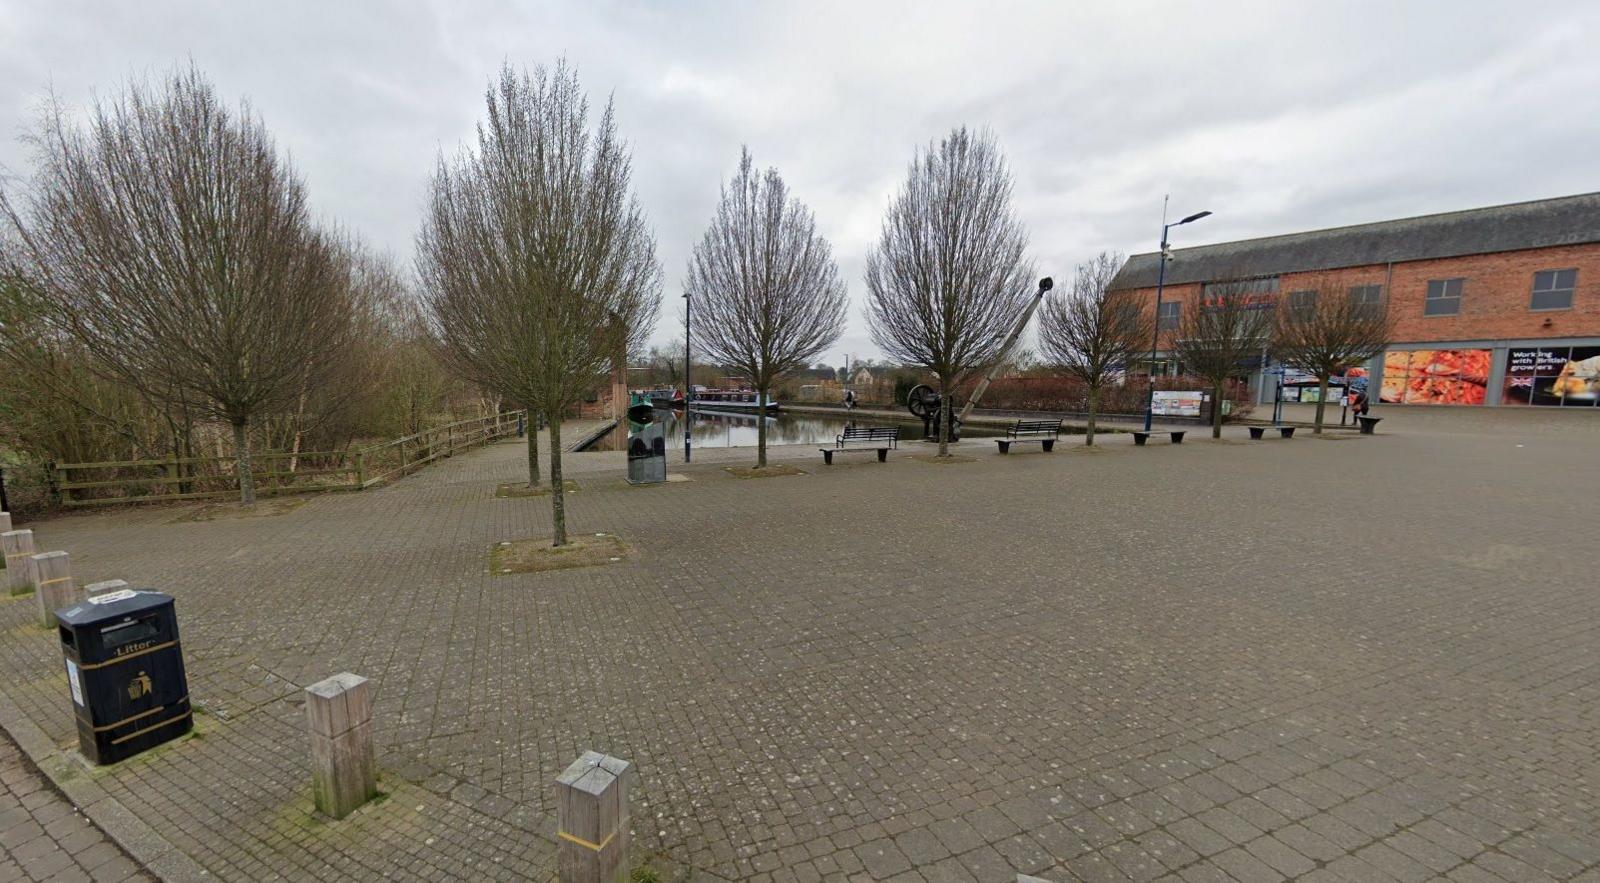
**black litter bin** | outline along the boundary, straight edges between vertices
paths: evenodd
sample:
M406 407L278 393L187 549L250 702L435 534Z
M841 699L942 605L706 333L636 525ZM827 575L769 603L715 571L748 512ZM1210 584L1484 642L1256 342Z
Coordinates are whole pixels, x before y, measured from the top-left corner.
M99 596L56 612L82 753L97 764L111 764L189 732L192 727L192 717L172 596L160 592L123 590Z

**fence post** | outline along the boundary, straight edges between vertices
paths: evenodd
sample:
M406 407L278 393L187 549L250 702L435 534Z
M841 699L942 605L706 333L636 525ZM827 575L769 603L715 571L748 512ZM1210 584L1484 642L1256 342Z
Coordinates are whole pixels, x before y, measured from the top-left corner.
M48 461L46 469L48 490L50 502L53 507L59 507L63 502L61 485L70 482L65 469L58 466L57 461Z
M633 765L627 761L587 750L559 776L555 784L558 828L558 862L560 883L623 883L629 879L628 855L631 844L629 794Z
M356 480L356 489L360 490L365 488L365 449L356 449L354 457Z
M36 580L36 594L38 614L37 620L43 628L53 628L56 624L55 610L72 604L75 600L75 584L70 572L69 554L63 550L32 555L31 560Z
M6 583L11 595L23 595L33 590L34 578L30 560L35 550L32 530L9 530L0 534L0 548L3 552L7 567L6 572Z
M306 688L306 709L311 742L314 798L317 810L335 819L343 818L376 794L376 763L371 722L371 685L368 679L347 672L338 674Z
M88 584L84 586L84 592L85 598L93 598L97 596L127 589L129 585L125 580L113 579Z

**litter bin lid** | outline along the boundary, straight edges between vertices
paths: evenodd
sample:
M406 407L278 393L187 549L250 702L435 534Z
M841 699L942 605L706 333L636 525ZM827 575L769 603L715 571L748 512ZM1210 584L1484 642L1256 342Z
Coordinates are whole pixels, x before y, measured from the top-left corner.
M56 611L57 619L67 625L78 626L99 623L171 604L173 600L171 596L161 592L146 590L120 590L95 597Z

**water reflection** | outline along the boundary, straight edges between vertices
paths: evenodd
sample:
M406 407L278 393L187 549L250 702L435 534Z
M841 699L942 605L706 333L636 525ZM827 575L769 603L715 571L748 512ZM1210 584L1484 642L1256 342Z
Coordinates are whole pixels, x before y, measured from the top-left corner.
M841 416L823 414L782 412L764 417L750 414L696 410L693 414L692 442L695 447L753 447L757 445L757 420L766 419L768 445L832 444L850 421ZM655 409L655 419L665 423L668 448L681 448L683 435L682 412L666 409ZM899 426L901 440L908 441L919 439L923 430L920 421L896 421L873 417L854 421L859 426ZM625 451L627 431L625 425L612 430L584 450L593 451ZM983 434L980 430L968 435Z

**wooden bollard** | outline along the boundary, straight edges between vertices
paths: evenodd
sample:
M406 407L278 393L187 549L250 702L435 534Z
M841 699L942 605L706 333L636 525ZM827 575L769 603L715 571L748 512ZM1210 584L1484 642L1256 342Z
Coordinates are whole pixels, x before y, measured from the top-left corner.
M12 520L10 512L0 511L0 533L8 532L13 529Z
M6 564L5 583L11 595L21 595L33 590L34 580L30 559L35 550L32 530L10 530L0 534L0 552L3 552Z
M335 819L341 819L377 794L377 770L371 720L371 686L368 679L349 673L341 673L306 688L306 706L311 742L314 798L317 810Z
M558 827L558 862L560 883L622 883L629 879L628 856L631 844L629 798L632 763L592 751L587 751L558 777L555 786Z
M127 589L131 586L125 580L113 579L87 584L84 589L85 598L93 598L97 596Z
M63 550L32 555L31 562L36 581L36 594L39 625L51 629L57 624L55 610L72 605L76 600L76 587L70 572L69 554Z

